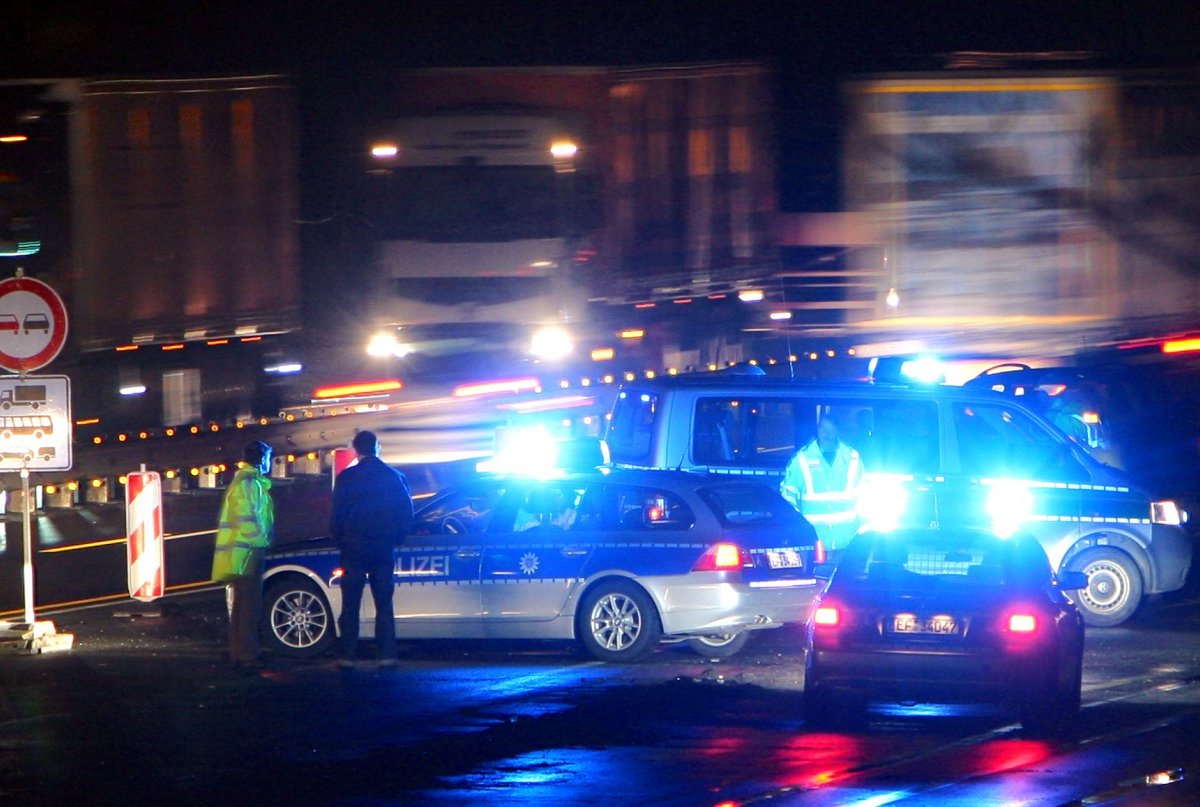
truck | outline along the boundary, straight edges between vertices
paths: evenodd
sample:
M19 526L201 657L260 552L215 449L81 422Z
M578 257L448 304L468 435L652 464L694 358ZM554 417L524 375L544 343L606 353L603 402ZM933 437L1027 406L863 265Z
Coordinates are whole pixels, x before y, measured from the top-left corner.
M868 238L843 244L845 276L859 281L840 301L846 330L868 336L878 352L902 342L908 348L996 357L1000 361L1028 357L1070 357L1084 350L1154 337L1178 337L1199 328L1194 302L1200 290L1195 257L1200 241L1194 223L1194 200L1200 187L1200 149L1196 145L1200 87L1194 76L1085 70L1069 65L1053 71L981 70L865 76L844 84L845 132L842 159L847 212L857 215Z
M54 368L72 377L76 413L101 419L106 427L171 425L232 417L270 409L264 366L286 337L300 328L298 128L295 90L281 75L229 75L197 77L33 79L0 83L0 273L18 269L49 283L64 298L69 314L68 342Z
M576 356L618 341L622 312L664 304L681 297L726 296L776 267L772 225L776 206L771 71L757 62L643 67L450 68L409 71L396 76L389 105L395 116L381 121L367 143L370 215L377 233L374 262L372 351L414 367L424 351L443 351L433 364L444 372L453 354L478 356L492 345L514 362L531 354L544 361L578 343ZM715 329L693 348L697 360L715 360L723 342ZM543 338L552 325L559 338Z
M38 384L18 384L10 388L0 389L0 408L7 410L14 406L27 406L35 410L47 402L46 386Z

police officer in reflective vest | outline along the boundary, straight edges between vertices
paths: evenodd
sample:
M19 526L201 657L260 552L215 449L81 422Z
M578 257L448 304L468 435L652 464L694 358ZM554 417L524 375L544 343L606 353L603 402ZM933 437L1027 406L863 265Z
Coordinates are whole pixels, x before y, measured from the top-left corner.
M273 449L266 442L254 441L246 446L243 452L244 463L237 471L224 496L221 507L213 563L212 580L227 584L229 604L229 655L235 666L249 668L260 666L258 633L263 603L261 579L265 552L272 540L274 523L274 506L270 491L272 484L269 478Z
M788 464L780 489L782 495L811 522L830 555L830 562L836 561L837 554L848 543L856 528L855 496L863 475L861 460L857 451L838 439L836 425L829 418L822 418L818 424L817 437L802 448Z

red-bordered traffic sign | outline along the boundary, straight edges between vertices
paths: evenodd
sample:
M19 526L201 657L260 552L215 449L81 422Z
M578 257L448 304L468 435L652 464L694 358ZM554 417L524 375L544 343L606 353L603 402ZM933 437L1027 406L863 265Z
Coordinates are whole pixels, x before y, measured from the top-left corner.
M128 582L130 597L141 601L148 602L163 596L165 585L165 559L162 514L162 490L158 472L141 471L128 474L126 486L126 507Z
M50 363L60 352L66 341L68 326L66 308L61 298L50 286L35 278L18 277L0 280L0 367L19 373L34 371Z

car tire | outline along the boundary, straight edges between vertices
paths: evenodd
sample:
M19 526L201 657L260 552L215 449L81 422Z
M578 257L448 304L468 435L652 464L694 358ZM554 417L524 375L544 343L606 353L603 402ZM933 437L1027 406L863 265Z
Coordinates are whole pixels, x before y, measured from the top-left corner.
M1088 588L1067 593L1077 606L1086 624L1098 627L1115 626L1129 619L1140 605L1143 593L1143 581L1138 568L1127 554L1114 548L1096 548L1084 552L1072 559L1067 566L1071 570L1084 572L1088 578Z
M688 640L688 645L690 649L699 655L708 658L729 658L742 650L750 639L750 631L742 631L738 633L695 637Z
M587 592L581 604L578 635L585 649L595 658L610 662L632 662L644 658L656 648L661 637L660 621L652 600L638 585L622 578L600 582Z
M279 655L301 658L317 656L327 651L335 640L336 630L332 609L319 587L310 580L296 576L269 584L264 599L264 612L263 621L266 644Z

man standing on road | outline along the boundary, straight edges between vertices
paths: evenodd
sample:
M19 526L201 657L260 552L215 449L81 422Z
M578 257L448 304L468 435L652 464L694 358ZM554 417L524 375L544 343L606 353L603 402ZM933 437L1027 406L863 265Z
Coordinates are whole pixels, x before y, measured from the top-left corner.
M827 551L830 562L835 562L857 528L855 498L863 476L862 464L857 451L839 439L837 427L831 419L824 417L818 423L817 436L797 452L786 467L780 490L785 499L798 509L815 528Z
M270 491L272 484L269 478L273 449L266 442L254 441L243 449L243 462L226 491L221 505L211 579L228 584L229 622L228 638L230 659L239 669L260 667L258 634L263 604L262 579L264 555L272 540L274 524L274 506Z
M378 438L371 431L362 431L355 435L352 444L358 460L338 475L334 485L331 534L341 552L342 580L342 608L339 621L338 665L352 667L357 652L361 600L365 583L369 582L376 613L375 632L380 665L389 666L396 664L396 643L393 604L394 580L394 549L410 531L413 518L413 505L410 487L404 475L380 460Z

